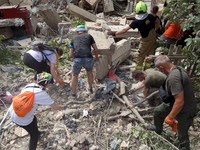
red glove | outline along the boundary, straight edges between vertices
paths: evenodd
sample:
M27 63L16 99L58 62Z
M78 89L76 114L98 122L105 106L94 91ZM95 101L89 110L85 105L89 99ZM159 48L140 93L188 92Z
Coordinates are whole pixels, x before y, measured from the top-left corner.
M172 129L173 132L176 132L177 131L177 127L178 121L170 118L169 117L168 115L165 119L165 123L169 125Z
M116 34L117 33L110 30L106 33L109 35L115 36Z
M65 82L64 84L64 81L60 80L57 82L61 84L61 86L64 86Z

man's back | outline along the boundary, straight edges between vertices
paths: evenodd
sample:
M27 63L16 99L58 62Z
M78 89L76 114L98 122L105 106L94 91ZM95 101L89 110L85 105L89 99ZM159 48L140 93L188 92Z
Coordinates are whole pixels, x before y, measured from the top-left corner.
M184 105L181 111L182 112L186 112L192 110L192 109L196 109L196 104L194 94L193 88L189 77L187 73L184 69L180 67L182 71L181 73L180 75L180 71L174 66L171 70L171 71L168 75L168 79L167 77L165 88L167 89L167 93L170 94L175 95L183 91L184 93ZM183 83L181 83L181 75L182 74L183 79Z
M166 78L166 75L161 72L154 69L148 69L144 72L146 72L144 84L144 86L147 90L148 89L151 87L154 87L159 88L164 82Z
M74 37L71 42L72 47L73 45L74 51L74 58L92 58L91 49L91 45L96 42L94 41L93 37L90 34L84 33L80 33Z

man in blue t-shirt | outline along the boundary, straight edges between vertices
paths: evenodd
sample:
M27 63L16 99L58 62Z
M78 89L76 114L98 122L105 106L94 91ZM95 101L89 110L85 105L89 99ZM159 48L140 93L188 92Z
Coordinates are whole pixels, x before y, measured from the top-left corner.
M150 14L147 13L147 7L145 3L141 1L139 2L138 2L135 8L136 15L135 16L136 19L128 26L125 28L117 32L108 31L107 34L109 35L113 35L113 36L125 33L132 28L133 29L138 28L142 38L141 39L139 46L138 53L136 57L136 64L135 68L138 69L142 70L143 66L143 61L145 66L144 70L145 69L147 69L151 67L151 59L146 57L150 55L153 55L155 50L156 36L155 28L156 29L160 28L159 27L159 23L160 23L159 19ZM145 58L145 63L144 61Z
M84 25L79 25L76 30L77 34L72 40L70 44L70 57L73 58L72 71L72 88L71 95L74 99L76 96L76 88L78 80L78 75L80 72L82 67L84 67L86 69L88 78L88 82L89 86L88 91L89 93L93 93L92 87L93 81L93 76L92 71L94 63L94 59L91 52L91 46L93 47L95 54L95 58L98 59L99 57L98 53L98 49L94 40L92 36L89 34L87 32Z

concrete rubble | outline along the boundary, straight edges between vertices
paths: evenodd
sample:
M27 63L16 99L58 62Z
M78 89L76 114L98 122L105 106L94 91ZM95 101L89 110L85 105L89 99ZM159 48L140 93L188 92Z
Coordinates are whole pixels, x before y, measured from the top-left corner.
M66 84L63 88L57 83L53 84L47 91L56 104L70 103L66 110L58 111L52 109L48 106L39 106L35 114L38 120L38 126L40 131L47 131L39 140L37 150L52 149L57 149L62 150L66 149L81 150L122 149L130 148L141 149L151 149L145 140L145 137L140 138L140 133L147 132L140 125L140 120L133 112L129 105L125 103L123 98L115 96L121 94L121 82L125 85L125 91L135 87L139 84L131 78L131 73L135 66L134 61L140 35L137 30L130 30L125 34L114 36L107 35L107 31L111 30L115 32L125 28L134 17L133 9L136 1L110 0L81 0L77 1L63 0L45 0L41 1L37 0L1 0L0 5L3 6L15 5L26 6L31 13L31 22L34 33L34 38L41 41L50 42L68 50L64 51L68 53L70 41L76 34L75 29L77 24L76 19L84 19L85 26L88 31L93 37L99 50L100 59L95 62L93 72L95 81L93 85L94 94L90 95L86 92L87 84L87 72L82 68L79 77L77 89L77 97L75 100L70 97L71 68L72 64L71 60L67 58L68 54L60 58L65 60L64 65L59 68L61 74L59 77L63 79ZM5 150L24 150L28 148L29 141L30 137L26 131L18 126L10 120L6 113L9 108L10 104L2 104L0 107L0 122L3 122L0 126L0 149ZM23 19L0 19L0 34L6 37L1 41L10 49L23 53L28 50L30 46L31 38L25 31L25 25ZM14 65L0 65L0 93L5 92L9 93L20 92L23 87L27 84L33 82L34 73L29 71L26 67L20 67L16 64ZM149 107L148 103L144 102L142 106L138 105L133 107L141 116L146 121L152 122L153 111L154 107ZM111 91L105 94L103 91L107 88L106 78L109 78L109 72L114 70L117 80L115 83L115 88ZM133 94L126 95L127 98L133 105L142 100L141 96L142 89ZM157 4L161 8L164 2L161 0L145 0L148 7L148 11L153 4ZM196 131L191 130L192 138L195 138ZM117 6L124 10L118 11ZM115 11L121 15L116 16ZM126 12L125 16L122 12Z

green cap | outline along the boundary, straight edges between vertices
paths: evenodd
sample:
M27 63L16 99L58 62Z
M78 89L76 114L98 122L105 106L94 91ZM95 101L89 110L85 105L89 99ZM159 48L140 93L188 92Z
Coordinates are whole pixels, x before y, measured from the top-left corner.
M85 25L78 25L76 31L76 32L81 31L88 31L85 29Z

